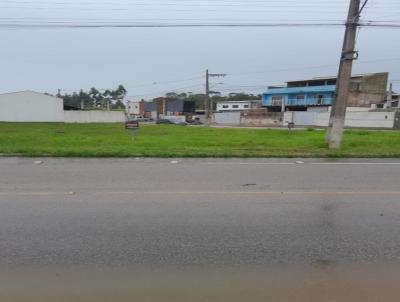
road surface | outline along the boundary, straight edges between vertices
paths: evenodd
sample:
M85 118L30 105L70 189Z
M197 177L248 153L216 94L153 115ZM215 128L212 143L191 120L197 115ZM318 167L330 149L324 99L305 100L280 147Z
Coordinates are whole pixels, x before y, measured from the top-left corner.
M286 301L397 301L400 292L400 160L351 160L337 161L289 159L285 160L191 159L38 159L0 158L0 301Z

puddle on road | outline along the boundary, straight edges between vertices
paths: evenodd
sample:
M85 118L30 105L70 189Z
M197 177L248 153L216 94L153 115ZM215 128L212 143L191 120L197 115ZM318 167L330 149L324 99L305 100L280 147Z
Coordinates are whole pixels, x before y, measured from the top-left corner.
M339 267L322 260L309 269L204 269L167 270L119 269L61 269L0 272L0 301L26 302L75 301L73 302L138 301L164 302L237 301L312 302L337 301L366 302L371 301L398 301L400 296L400 266L386 265L353 266Z

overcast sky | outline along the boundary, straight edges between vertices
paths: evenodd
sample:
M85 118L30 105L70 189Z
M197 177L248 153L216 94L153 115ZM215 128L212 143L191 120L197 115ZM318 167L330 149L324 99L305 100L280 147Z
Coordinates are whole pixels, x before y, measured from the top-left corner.
M213 79L212 89L224 93L241 91L260 93L269 85L278 85L288 80L312 77L336 75L344 28L339 26L287 27L253 27L151 28L40 28L18 27L35 25L152 24L258 23L340 23L346 18L349 0L202 0L97 0L0 0L0 64L1 68L0 93L27 89L53 93L59 88L66 92L89 88L94 86L100 89L112 88L121 83L127 88L132 99L149 98L161 95L168 91L204 92L204 73L207 68L214 73L228 73L225 79ZM368 28L361 29L358 39L357 48L360 52L360 58L355 67L354 73L389 71L396 88L400 91L400 28ZM400 24L400 4L398 0L371 0L362 20L388 21L392 24Z

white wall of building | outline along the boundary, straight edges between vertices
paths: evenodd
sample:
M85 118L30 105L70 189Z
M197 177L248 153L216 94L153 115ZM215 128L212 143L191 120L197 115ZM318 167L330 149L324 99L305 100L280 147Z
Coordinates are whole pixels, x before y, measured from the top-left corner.
M250 110L252 107L252 102L239 101L237 102L221 102L217 103L217 108L216 108L218 112L231 111L237 111Z
M141 114L140 109L140 102L127 101L127 106L126 108L129 115L139 115Z
M121 122L122 123L126 121L126 117L124 111L65 111L64 115L64 119L65 123L117 123Z
M12 93L0 94L0 122L64 122L63 100L59 98L31 91L24 91Z

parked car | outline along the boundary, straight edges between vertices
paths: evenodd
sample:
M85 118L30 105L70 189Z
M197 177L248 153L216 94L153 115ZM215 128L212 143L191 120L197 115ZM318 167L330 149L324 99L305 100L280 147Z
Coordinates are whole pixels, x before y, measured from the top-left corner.
M137 121L144 122L148 122L153 120L151 118L147 118L141 115L136 115L134 116L130 119Z
M175 122L171 120L165 119L161 119L159 120L155 123L160 124L164 124L179 125L185 126L188 124L185 122Z
M192 125L203 125L203 123L201 122L199 117L195 117L190 120L188 120L188 123Z

